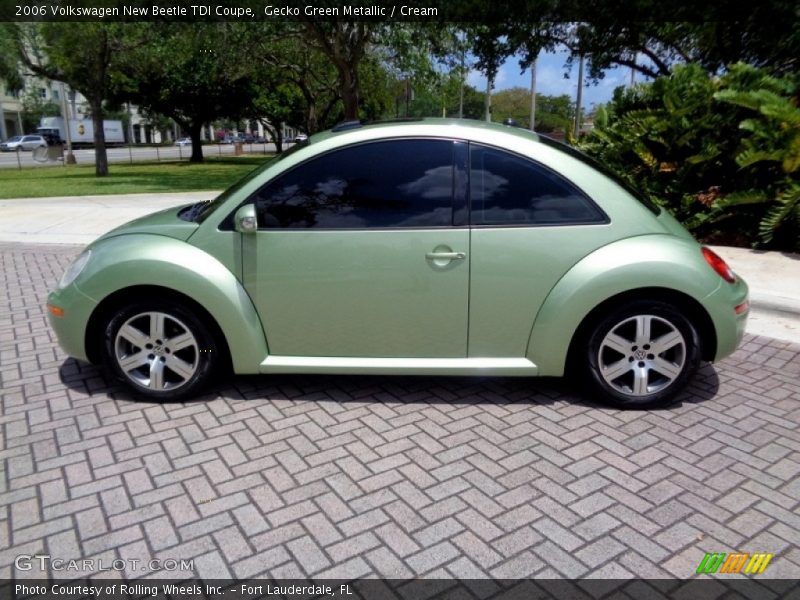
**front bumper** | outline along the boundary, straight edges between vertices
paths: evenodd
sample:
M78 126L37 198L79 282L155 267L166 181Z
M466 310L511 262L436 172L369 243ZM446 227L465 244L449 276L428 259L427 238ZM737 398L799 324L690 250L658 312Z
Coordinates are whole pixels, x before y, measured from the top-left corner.
M73 284L61 289L55 290L49 294L47 304L63 311L63 316L55 316L52 311L48 309L48 316L50 324L56 334L59 344L66 354L77 359L88 361L86 349L86 332L90 318L98 303L83 293Z

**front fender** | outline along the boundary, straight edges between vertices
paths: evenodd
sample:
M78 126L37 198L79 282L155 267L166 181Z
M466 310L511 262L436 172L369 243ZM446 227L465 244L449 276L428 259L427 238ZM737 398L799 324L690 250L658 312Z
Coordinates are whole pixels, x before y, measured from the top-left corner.
M233 273L213 256L187 243L171 238L157 235L133 234L104 239L97 242L91 247L93 255L88 265L76 280L75 285L81 293L98 303L110 295L125 288L142 285L163 287L189 296L206 309L219 326L227 342L235 373L258 373L258 367L268 354L266 339L260 319L248 295Z
M569 270L552 289L536 316L528 342L527 357L538 366L540 376L563 376L570 343L577 329L586 315L603 302L621 293L642 288L665 288L679 291L691 297L700 303L720 287L722 280L705 262L700 252L700 246L693 240L658 234L628 238L605 246L586 256Z

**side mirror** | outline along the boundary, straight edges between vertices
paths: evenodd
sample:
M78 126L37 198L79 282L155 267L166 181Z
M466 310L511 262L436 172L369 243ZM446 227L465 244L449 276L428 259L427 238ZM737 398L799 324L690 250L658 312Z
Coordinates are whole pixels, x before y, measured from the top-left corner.
M242 233L254 233L257 229L257 220L254 204L247 204L240 207L236 212L234 218L236 231Z

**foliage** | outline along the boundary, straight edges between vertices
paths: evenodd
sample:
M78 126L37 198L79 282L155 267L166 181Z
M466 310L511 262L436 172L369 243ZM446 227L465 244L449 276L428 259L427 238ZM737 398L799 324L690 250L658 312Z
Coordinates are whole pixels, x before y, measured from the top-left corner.
M711 77L700 65L675 65L670 76L657 78L654 82L616 90L613 100L604 108L606 124L599 118L594 131L580 143L583 149L600 160L643 194L668 208L698 235L732 244L771 243L773 247L797 247L797 236L791 232L796 218L797 203L789 176L793 174L796 184L796 171L782 171L777 165L796 166L798 138L796 128L796 107L791 99L798 89L788 78L773 78L752 67L734 66L721 78ZM761 109L760 118L752 119L752 109ZM771 234L780 229L780 236Z
M615 65L631 68L649 77L669 76L671 65L678 63L697 63L709 72L718 72L727 65L742 61L767 70L773 74L797 73L800 54L800 30L797 26L797 2L790 0L773 0L738 6L730 0L709 3L685 2L665 2L658 0L618 0L603 5L601 11L594 3L575 3L552 0L525 0L506 6L503 19L487 24L474 25L469 30L479 70L492 74L507 57L521 56L520 65L525 68L544 50L552 50L558 46L566 46L572 55L570 61L579 55L589 55L588 74L590 79L602 79L605 69Z
M24 86L24 82L20 68L17 51L16 38L15 34L16 30L15 26L9 23L0 23L0 80L4 81L7 91L18 91L22 90Z
M34 132L39 125L42 117L61 116L61 107L56 103L50 100L46 100L41 97L37 90L31 90L22 97L22 111L23 131L30 132Z
M797 104L798 88L787 80L770 77L747 65L737 65L729 76L732 81L730 88L717 92L714 97L719 101L748 109L758 113L740 122L740 129L745 132L736 161L741 168L751 168L779 166L784 177L778 177L765 189L751 189L732 194L717 202L717 207L727 213L731 208L747 204L754 204L764 207L766 212L760 220L759 233L762 240L767 243L777 240L789 244L793 240L796 247L800 248L800 169L800 109ZM747 89L755 81L758 89Z
M246 116L251 106L254 77L252 66L249 62L246 30L241 24L228 22L220 23L171 23L150 23L146 29L132 29L128 31L131 47L121 61L117 92L118 98L132 101L150 112L166 115L175 120L192 138L192 162L202 162L203 158L200 136L203 125L220 117L240 118Z
M536 99L536 118L535 131L547 133L557 130L567 130L574 116L574 108L568 95L552 96L537 94ZM530 124L530 106L531 96L529 90L522 88L512 88L494 93L492 97L492 121L501 122L508 118L514 118L521 127L528 128Z

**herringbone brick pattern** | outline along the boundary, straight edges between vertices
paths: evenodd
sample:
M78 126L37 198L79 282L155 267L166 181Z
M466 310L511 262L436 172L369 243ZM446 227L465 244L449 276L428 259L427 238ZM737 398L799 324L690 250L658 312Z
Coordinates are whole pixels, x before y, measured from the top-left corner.
M678 406L664 411L622 412L584 403L559 380L357 377L237 377L196 402L165 404L138 402L100 370L65 358L48 327L43 308L45 296L77 249L0 245L3 264L0 306L0 374L2 381L0 504L0 577L41 575L41 570L17 571L15 556L47 554L59 559L140 559L194 559L193 569L159 576L240 577L550 577L690 577L705 551L766 551L776 554L768 569L771 577L800 577L800 347L752 336L734 356L713 367L705 366ZM122 573L131 578L153 576L149 565Z

